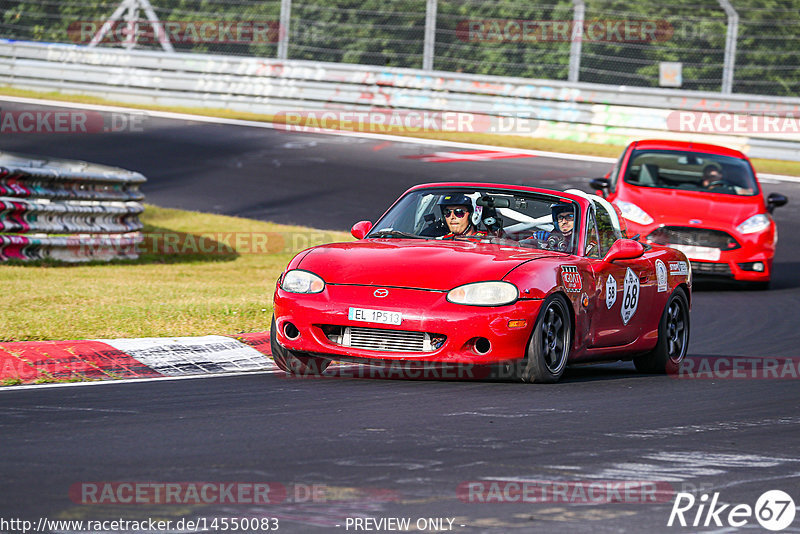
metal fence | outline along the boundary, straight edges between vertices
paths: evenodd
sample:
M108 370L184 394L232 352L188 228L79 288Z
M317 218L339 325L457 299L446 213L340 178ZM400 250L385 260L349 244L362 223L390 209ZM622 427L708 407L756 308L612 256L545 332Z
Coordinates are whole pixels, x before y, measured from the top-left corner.
M146 179L139 173L77 161L44 159L30 156L0 152L0 262L50 259L73 262L137 258L143 237L139 231L143 226L137 217L143 212L142 195L138 188Z
M538 2L471 0L221 0L113 0L0 0L0 38L88 44L112 13L121 15L96 46L119 46L269 58L319 61L643 87L669 86L692 90L782 96L800 96L800 0L778 0L767 4L759 0L674 0L665 3L636 3L620 0L549 0Z

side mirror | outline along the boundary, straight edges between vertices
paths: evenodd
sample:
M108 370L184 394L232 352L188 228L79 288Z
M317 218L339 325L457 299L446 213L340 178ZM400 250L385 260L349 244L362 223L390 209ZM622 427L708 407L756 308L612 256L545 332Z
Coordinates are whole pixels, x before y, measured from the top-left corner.
M634 259L642 256L645 250L643 245L639 242L631 239L618 239L611 247L603 261L609 263L618 260L623 260Z
M610 183L608 179L604 177L596 178L590 180L590 186L595 190L599 191L603 197L604 197L610 186Z
M369 232L372 228L373 224L369 221L360 221L353 225L351 229L351 235L357 239L363 239Z
M788 201L787 197L781 194L777 193L770 193L767 199L767 209L771 214L776 207L780 207L786 205Z

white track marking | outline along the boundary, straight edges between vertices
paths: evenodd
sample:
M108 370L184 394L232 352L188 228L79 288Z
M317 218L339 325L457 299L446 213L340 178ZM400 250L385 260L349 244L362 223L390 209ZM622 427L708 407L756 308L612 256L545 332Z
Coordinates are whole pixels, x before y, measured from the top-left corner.
M276 368L272 369L259 371L237 372L193 375L177 376L147 377L113 380L104 380L84 382L55 383L39 384L28 384L13 386L6 386L0 387L0 394L9 391L16 391L23 390L27 391L48 388L78 387L126 384L141 384L152 383L152 381L168 381L197 379L218 378L246 375L275 374L284 374L284 372Z
M797 416L793 417L786 417L755 420L733 421L725 421L708 424L665 427L653 429L638 430L621 433L607 433L606 436L627 439L649 439L689 435L707 432L722 431L726 432L742 430L748 428L754 428L766 426L785 425L796 425L800 424L800 417Z
M274 363L269 357L255 349L231 337L213 336L199 337L151 338L98 340L128 355L157 372L167 376L180 376L189 374L252 371L266 370L274 367Z

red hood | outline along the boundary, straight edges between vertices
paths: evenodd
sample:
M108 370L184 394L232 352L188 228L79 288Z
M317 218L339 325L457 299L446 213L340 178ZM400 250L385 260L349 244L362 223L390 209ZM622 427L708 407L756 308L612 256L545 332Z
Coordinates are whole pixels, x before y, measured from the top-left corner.
M342 283L430 289L446 291L462 284L479 281L501 279L510 271L524 262L554 255L547 252L516 247L431 240L369 239L348 243L339 243L316 247L301 260L299 268L313 272L332 284Z
M624 196L620 196L619 200L632 202L652 216L656 225L688 225L689 220L696 219L702 221L698 226L709 228L729 229L735 227L751 216L765 211L762 195L750 196L743 196L694 192L665 189L640 189L628 188Z

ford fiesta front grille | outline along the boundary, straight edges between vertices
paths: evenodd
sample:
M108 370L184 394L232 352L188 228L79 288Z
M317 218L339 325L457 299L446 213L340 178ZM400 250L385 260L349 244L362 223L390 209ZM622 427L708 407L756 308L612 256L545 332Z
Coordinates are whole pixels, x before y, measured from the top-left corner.
M359 327L326 326L322 328L326 336L331 342L342 346L366 350L405 353L425 353L437 351L444 343L446 337L442 335L424 332L394 330Z
M656 229L647 236L647 240L653 243L661 245L689 245L715 248L724 251L734 250L740 247L740 245L733 236L723 231L692 227L664 226Z
M728 263L720 263L702 262L690 261L693 274L702 275L732 276L732 272Z

